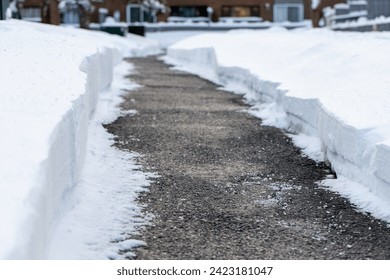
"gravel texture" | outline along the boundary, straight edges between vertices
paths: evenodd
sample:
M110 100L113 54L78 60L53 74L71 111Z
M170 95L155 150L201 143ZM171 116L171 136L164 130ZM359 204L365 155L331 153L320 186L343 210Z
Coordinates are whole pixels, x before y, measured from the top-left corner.
M261 125L261 120L246 113L247 106L240 96L218 90L216 85L192 75L171 69L155 57L130 59L137 72L128 78L144 86L128 93L122 106L124 112L136 109L138 114L126 114L105 127L116 136L117 147L138 152L142 155L138 161L149 171L156 172L160 177L154 179L149 191L140 195L139 202L145 205L145 211L154 216L149 226L144 227L139 234L131 237L146 241L147 245L136 250L136 259L390 259L390 231L386 224L358 211L345 199L319 186L317 182L332 174L328 167L304 157L284 132L275 128Z

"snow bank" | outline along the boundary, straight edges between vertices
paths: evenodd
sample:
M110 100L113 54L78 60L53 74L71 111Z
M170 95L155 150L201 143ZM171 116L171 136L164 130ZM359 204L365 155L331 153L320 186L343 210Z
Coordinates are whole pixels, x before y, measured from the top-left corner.
M98 103L88 129L88 141L84 167L79 182L69 198L68 209L55 227L53 235L49 243L48 259L121 259L134 255L131 251L132 247L142 245L142 241L132 240L130 235L135 233L139 227L147 223L148 217L141 213L141 208L135 201L139 193L151 184L148 179L155 175L142 171L142 166L136 164L137 154L127 151L118 150L115 146L114 136L108 133L102 125L113 122L116 118L122 115L132 115L138 113L134 110L122 112L119 105L123 100L122 95L124 90L128 91L138 87L125 77L132 71L131 64L123 62L114 68L114 78L110 88L100 93ZM126 254L121 252L126 249Z
M355 182L354 188L345 188L345 194L366 211L372 212L376 216L390 221L390 150L390 81L387 76L390 70L390 58L387 54L390 44L390 34L369 34L341 33L324 30L303 30L287 31L278 27L268 30L256 31L236 31L223 34L208 34L195 36L171 46L168 50L166 61L177 65L180 69L193 72L224 85L226 89L242 93L255 106L250 111L264 119L264 124L277 126L305 136L294 141L302 147L316 160L328 159L339 177ZM378 199L370 199L366 195L367 189ZM327 185L336 185L331 182L327 181ZM344 188L337 187L338 192Z
M332 24L331 28L334 30L349 31L389 31L390 29L390 17L387 17L381 16L374 19L368 19L364 17L362 17L355 21L350 21L333 24Z
M96 106L99 92L107 88L112 80L113 66L119 62L124 54L136 54L140 52L156 50L156 46L146 41L127 40L99 33L17 21L0 22L0 108L0 129L3 136L0 140L0 209L0 259L27 258L44 258L47 250L47 244L54 226L63 213L69 194L78 182L85 157L89 121Z

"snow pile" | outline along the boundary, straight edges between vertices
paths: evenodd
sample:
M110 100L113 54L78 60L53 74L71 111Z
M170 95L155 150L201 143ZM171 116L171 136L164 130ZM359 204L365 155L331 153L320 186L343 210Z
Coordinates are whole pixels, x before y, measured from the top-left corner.
M162 49L166 49L171 45L175 43L188 37L206 33L208 31L167 31L163 32L148 32L144 35L148 38L159 42L159 44Z
M0 226L0 259L21 258L44 258L52 231L67 206L67 199L78 182L85 157L88 131L88 124L97 104L99 92L109 87L113 77L113 66L121 61L123 54L137 54L144 50L147 52L158 47L148 42L135 41L99 33L17 21L0 22L0 78L0 128L3 136L0 141L0 195Z
M69 197L69 209L62 217L60 223L56 225L53 237L49 245L48 259L120 259L133 256L131 249L136 246L143 245L142 241L130 239L129 234L134 233L138 228L146 223L148 217L140 216L141 208L135 201L139 192L144 191L149 184L148 178L155 176L141 171L142 167L135 163L136 154L119 150L113 147L114 142L113 137L104 128L102 124L113 122L121 114L136 114L136 111L121 112L118 105L123 101L121 97L123 90L133 90L137 85L129 84L126 78L130 70L130 64L123 62L115 68L113 83L109 89L99 93L99 101L94 113L94 117L89 124L86 160L78 185ZM126 252L121 254L121 250Z
M251 111L264 119L264 124L277 126L301 135L294 141L306 150L315 160L329 160L340 179L326 182L348 197L366 211L372 212L376 216L390 221L390 129L390 80L388 76L390 69L390 58L387 54L390 44L390 34L371 34L339 33L326 30L303 30L287 31L281 28L273 28L268 30L256 31L235 31L223 34L208 34L195 36L177 43L169 48L166 61L177 65L180 69L193 72L224 85L226 89L245 94L247 99L255 106ZM354 181L354 188L342 188L339 184L345 184L346 180ZM367 189L373 196L367 196Z
M383 25L390 24L390 17L387 17L381 16L374 19L368 19L364 17L357 19L359 20L353 21L349 21L335 24L331 25L332 29L341 29L339 30L348 29L362 27L367 27L372 26L372 30L374 31L375 29L378 30L378 26Z
M321 0L312 0L311 3L311 7L313 10L319 8L317 7L321 4Z

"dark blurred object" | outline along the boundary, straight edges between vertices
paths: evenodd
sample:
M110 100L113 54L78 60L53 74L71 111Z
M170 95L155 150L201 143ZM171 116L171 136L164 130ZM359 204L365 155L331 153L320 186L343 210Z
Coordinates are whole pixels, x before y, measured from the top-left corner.
M140 24L134 25L136 24L131 24L133 25L128 25L128 32L134 34L142 36L145 36L145 26Z

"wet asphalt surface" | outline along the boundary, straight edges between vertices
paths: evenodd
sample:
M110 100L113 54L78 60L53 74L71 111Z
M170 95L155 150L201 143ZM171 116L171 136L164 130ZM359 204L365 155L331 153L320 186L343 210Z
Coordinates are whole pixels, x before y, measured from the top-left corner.
M331 170L322 163L317 163L303 156L282 130L261 125L261 120L245 112L248 107L240 96L218 90L216 85L187 73L172 70L154 57L130 59L135 66L135 72L128 79L143 86L128 93L122 106L124 111L137 110L138 114L126 114L107 126L108 131L116 136L116 146L121 149L135 151L143 155L137 160L149 171L156 172L160 176L154 179L149 191L140 195L139 202L145 206L144 212L154 215L150 225L143 228L133 238L144 240L148 245L135 250L136 259L390 259L390 231L387 224L358 211L345 199L319 186L318 182L332 175Z

